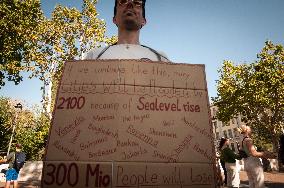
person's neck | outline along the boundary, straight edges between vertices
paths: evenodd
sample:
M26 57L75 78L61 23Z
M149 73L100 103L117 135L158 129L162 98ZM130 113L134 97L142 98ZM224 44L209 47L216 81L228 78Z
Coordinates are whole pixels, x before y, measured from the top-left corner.
M117 44L140 44L139 39L139 31L119 31L118 36L118 40Z

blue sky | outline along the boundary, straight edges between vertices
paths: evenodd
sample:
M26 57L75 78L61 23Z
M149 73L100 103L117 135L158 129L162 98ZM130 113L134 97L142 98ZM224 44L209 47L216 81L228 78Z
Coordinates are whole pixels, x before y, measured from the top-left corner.
M142 29L140 40L141 44L147 45L157 50L164 51L173 62L181 63L206 64L206 73L209 96L210 98L217 95L215 80L219 79L217 71L224 60L231 60L236 63L249 63L256 60L256 54L260 52L263 47L266 40L270 40L275 43L284 45L284 0L174 0L147 0L146 7L146 11L147 25ZM23 100L30 104L39 104L41 99L41 94L40 87L43 85L36 79L31 80L26 78L21 84L16 86L12 83L7 83L0 91L2 95L17 99ZM117 34L117 28L112 22L114 0L99 0L97 6L99 17L107 22L107 35L109 36ZM56 4L61 4L70 7L76 7L81 10L81 0L41 0L42 6L45 16L49 17Z

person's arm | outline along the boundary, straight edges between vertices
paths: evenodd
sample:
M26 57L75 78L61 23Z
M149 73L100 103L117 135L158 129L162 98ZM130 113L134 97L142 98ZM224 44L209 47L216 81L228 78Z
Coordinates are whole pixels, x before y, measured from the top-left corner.
M257 157L268 158L275 158L276 156L274 154L267 151L262 152L258 152L254 146L253 143L252 139L246 139L244 142L246 145L251 156Z
M9 162L12 158L14 154L14 152L10 153L7 157L4 157L1 161L0 159L0 163L4 163Z
M0 163L6 163L8 161L6 160L8 159L4 158L0 160Z

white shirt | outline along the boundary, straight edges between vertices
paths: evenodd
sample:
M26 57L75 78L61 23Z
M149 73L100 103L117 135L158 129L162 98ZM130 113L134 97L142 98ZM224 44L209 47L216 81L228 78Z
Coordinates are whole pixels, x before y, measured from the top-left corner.
M109 48L100 55L100 53L107 47L102 47L95 49L90 50L87 54L84 55L83 59L146 59L154 61L158 61L158 55L150 49L146 47L140 46L142 45L132 44L119 44L115 45L109 46ZM161 52L157 52L160 56L161 57L161 61L170 62L165 54ZM97 56L101 55L100 56L100 57Z

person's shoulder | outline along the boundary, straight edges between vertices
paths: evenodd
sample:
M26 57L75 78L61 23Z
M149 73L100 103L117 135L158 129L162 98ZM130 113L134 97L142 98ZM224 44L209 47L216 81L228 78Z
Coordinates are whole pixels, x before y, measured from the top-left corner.
M166 61L170 62L169 58L166 53L162 51L158 51L158 52L161 56L163 61L163 58L165 62Z
M23 155L27 155L26 154L24 151L20 151L19 154Z
M102 46L100 47L91 49L91 50L84 54L82 59L84 60L93 59L97 59L97 58L102 51L106 48L106 46Z
M224 152L230 152L232 150L228 147L226 147L222 150L224 150Z
M147 45L140 45L141 47L146 48L147 48L154 53L159 56L160 56L161 61L166 62L171 62L166 54L166 53L163 52L163 51L155 49Z
M223 156L226 152L227 154L227 148L226 147L222 149L221 148L221 153Z
M165 62L172 63L166 53L162 51L158 51L158 53L159 53L161 57L161 61Z

